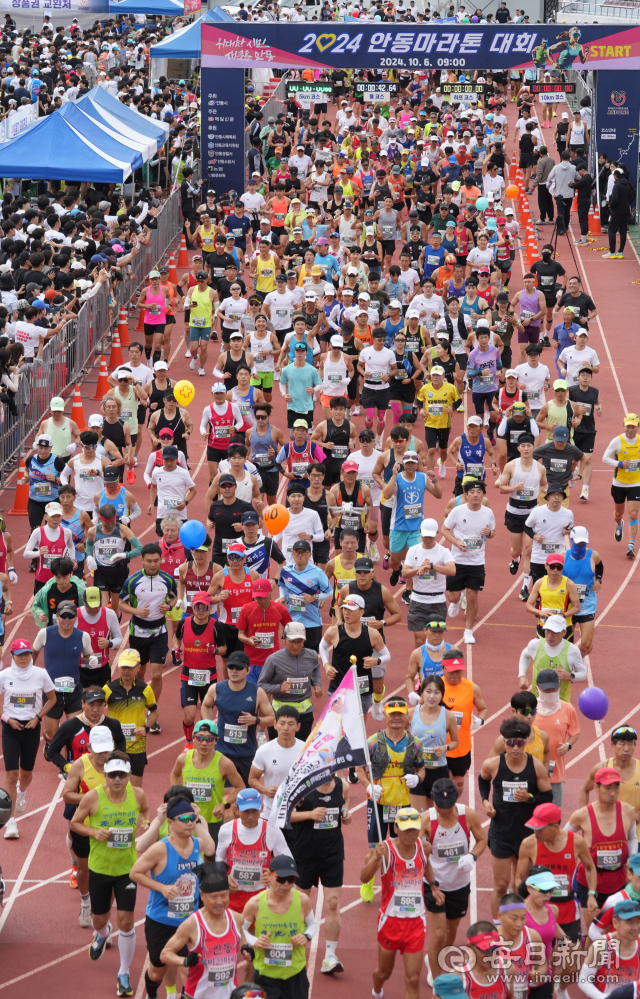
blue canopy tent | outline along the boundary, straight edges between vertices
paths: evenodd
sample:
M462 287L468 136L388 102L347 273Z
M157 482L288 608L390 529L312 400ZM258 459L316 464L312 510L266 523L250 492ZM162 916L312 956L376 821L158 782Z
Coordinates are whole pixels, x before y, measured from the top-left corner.
M124 183L133 171L143 165L142 153L118 140L116 133L101 126L73 104L68 102L59 111L35 122L16 138L0 145L0 176L33 179L51 179L116 183Z
M201 59L201 31L202 17L176 32L150 48L150 58L182 58ZM207 11L204 21L226 22L235 20L219 6Z
M95 87L75 105L100 124L109 128L119 134L123 140L144 146L143 159L146 161L164 145L169 129L169 125L147 117L123 104L101 87Z

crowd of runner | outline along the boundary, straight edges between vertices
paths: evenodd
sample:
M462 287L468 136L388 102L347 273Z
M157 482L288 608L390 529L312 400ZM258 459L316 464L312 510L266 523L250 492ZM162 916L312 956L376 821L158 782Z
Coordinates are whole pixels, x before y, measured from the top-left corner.
M439 997L565 999L572 981L589 997L635 998L639 974L640 876L636 822L640 801L636 730L623 724L612 730L609 759L589 772L576 811L562 811L566 758L582 734L570 689L585 679L604 564L577 512L588 497L601 406L597 352L587 344L597 305L546 247L516 294L509 290L513 262L519 268L519 222L506 196L511 162L506 102L518 101L519 168L544 155L533 98L526 86L486 72L481 99L453 106L440 92L443 80L402 78L391 105L368 111L353 79L334 80L336 115L293 107L265 125L247 105L256 167L244 193L221 198L184 171L183 202L191 268L174 284L166 266L152 271L137 301L144 325L84 431L65 415L63 399L53 398L26 463L29 529L20 540L0 532L1 607L9 624L18 572L33 571L35 638L15 638L0 680L5 787L13 807L3 838L15 841L42 739L45 761L62 775L72 885L80 894L79 926L92 932L89 959L100 960L117 929L117 996L131 996L137 886L150 889L144 924L146 997L183 992L194 999L306 999L309 943L319 931L309 895L320 883L324 889L325 975L338 974L345 826L351 822L350 789L359 783L368 795L360 898L370 904L381 881L375 999L402 954L407 999L415 999L425 978ZM486 548L505 529L532 629L513 674L511 713L478 773L479 810L462 804L474 736L488 717L482 688L466 676L465 645L471 645L486 583ZM320 698L335 691L355 664L363 712L370 715L369 766L340 771L297 803L289 828L279 828L271 804L318 719ZM598 452L611 467L615 541L628 529L627 556L634 559L640 497L639 416L628 413L616 438ZM144 786L148 740L177 709L181 711L185 745L167 769L164 801L149 803ZM171 333L184 316L184 351L191 371L211 380L211 402L195 417L178 401L170 375ZM554 141L578 191L586 167L587 117L579 111L556 122ZM459 923L467 914L476 864L488 847L492 876L491 919L473 923L456 942ZM8 312L4 331L30 358L37 349L47 296L23 319ZM130 488L146 436L152 452L141 466L158 541L141 544L135 523L144 511ZM399 625L415 635L401 696L391 691L390 629ZM209 488L198 489L189 469L190 437L205 443ZM163 693L163 666L180 666L180 708ZM289 509L281 533L267 534L262 514L279 501ZM55 279L77 260L73 236L60 249ZM186 520L205 523L205 539L189 548ZM447 642L447 623L464 615L462 642ZM451 494L442 522L432 516L430 498ZM111 246L116 218L97 227L101 244ZM45 242L56 220L42 208Z

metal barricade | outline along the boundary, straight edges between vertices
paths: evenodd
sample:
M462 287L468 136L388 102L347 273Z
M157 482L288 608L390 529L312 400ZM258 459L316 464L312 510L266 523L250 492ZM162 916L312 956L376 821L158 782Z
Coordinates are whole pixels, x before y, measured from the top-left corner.
M127 267L123 279L112 292L105 286L83 304L76 318L68 322L56 337L46 343L42 355L22 365L20 379L15 399L16 417L11 413L7 405L3 405L0 426L0 487L5 488L6 475L12 470L32 435L48 413L52 396L68 396L77 382L87 376L89 368L108 348L113 326L117 323L120 309L127 308L151 269L161 261L182 232L182 221L180 190L176 189L163 205L157 216L158 227L152 231L149 244L143 247Z

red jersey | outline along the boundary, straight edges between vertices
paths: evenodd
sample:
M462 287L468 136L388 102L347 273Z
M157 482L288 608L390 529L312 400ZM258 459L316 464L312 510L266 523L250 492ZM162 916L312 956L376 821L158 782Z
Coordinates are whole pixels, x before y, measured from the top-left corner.
M192 560L188 565L185 575L184 582L188 606L187 614L192 612L192 599L195 593L204 592L208 592L211 585L213 574L213 564L210 560L205 574L199 575L195 574L195 564Z
M389 851L389 863L386 871L381 874L382 890L382 901L379 915L378 930L382 927L388 917L403 919L421 919L426 929L426 917L422 885L426 863L426 858L420 840L416 842L414 858L407 860L400 856L392 840L388 839L386 843Z
M266 887L261 882L262 872L268 869L272 858L272 854L267 845L267 833L268 823L263 818L259 820L259 836L253 844L246 845L240 839L237 831L241 820L237 819L232 822L231 841L227 851L226 862L230 869L230 874L239 882L239 891L231 894L230 899L230 907L235 911L242 912L247 902Z
M557 919L560 924L570 923L580 919L580 912L579 905L572 890L573 878L578 862L575 855L574 834L571 830L567 832L567 845L560 851L552 851L543 843L537 841L536 865L541 865L550 869L560 887L554 891L551 902L558 906L558 915Z
M45 583L54 577L50 568L51 562L68 554L63 527L58 527L58 536L56 540L52 541L46 535L44 527L40 527L40 538L39 547L48 547L48 554L39 556L36 569L35 579L40 582Z
M495 979L490 983L481 983L474 977L473 972L465 965L462 966L462 979L465 991L468 999L507 999L509 992L509 985L504 967L500 966L495 972ZM493 979L493 972L491 976Z
M248 637L255 637L260 643L254 646L246 645L245 650L249 657L251 666L263 666L268 655L280 649L279 638L279 627L284 626L293 620L286 608L281 604L271 602L267 610L263 611L258 605L257 601L251 601L242 608L237 624L239 631L243 631Z
M4 532L0 531L0 572L5 573L7 572L7 551L6 542L4 536Z
M630 957L623 957L619 952L618 941L613 934L605 934L606 948L600 967L596 973L594 983L597 989L603 993L610 993L613 989L636 983L640 975L640 966L638 950L638 942L636 941L633 953Z
M101 607L97 621L91 621L87 620L86 615L87 611L82 605L78 609L77 625L78 629L89 634L91 639L92 651L101 657L100 667L106 665L109 661L109 648L99 648L98 643L98 638L108 638L110 633L107 623L107 618L106 607ZM85 669L90 668L85 665Z
M226 567L223 576L223 589L229 592L222 604L218 604L218 618L220 622L240 628L238 621L242 608L252 600L252 582L250 572L246 570L243 580L236 582L230 576Z
M169 545L163 536L159 542L162 554L160 569L173 577L177 577L177 570L186 560L186 552L184 546L180 541Z
M191 997L203 997L215 992L220 993L221 999L227 999L237 984L237 966L241 936L232 914L227 911L227 929L222 935L214 935L208 928L201 909L193 913L198 929L198 935L193 951L198 953L199 959L197 964L189 969L185 986L185 994Z
M591 823L592 837L592 843L589 849L597 871L597 892L609 895L622 889L626 884L625 869L628 853L628 843L622 819L622 806L619 800L616 804L616 826L613 834L609 836L604 835L598 825L593 805L588 805L587 809ZM584 865L578 864L577 881L587 887Z
M222 415L217 413L213 404L210 406L209 421L211 427L208 442L208 446L220 451L228 451L229 439L233 434L235 421L232 410L232 404L227 402L225 411Z
M192 617L185 617L183 625L183 665L181 671L181 679L193 686L207 686L217 680L215 628L215 618L210 618L203 631L199 634L194 633Z
M498 400L502 413L506 414L507 410L516 402L522 401L522 392L520 388L517 388L515 395L508 395L506 391L506 387L500 387Z
M502 947L501 952L506 951L508 958L512 963L514 978L514 999L527 999L529 992L529 971L530 963L533 959L533 942L530 935L529 928L525 926L522 931L520 944L516 947Z

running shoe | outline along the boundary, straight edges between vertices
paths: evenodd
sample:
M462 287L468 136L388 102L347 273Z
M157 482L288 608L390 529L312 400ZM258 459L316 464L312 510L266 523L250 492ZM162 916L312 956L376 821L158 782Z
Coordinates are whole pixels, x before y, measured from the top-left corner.
M347 777L349 783L354 785L359 783L358 778L356 774L355 767L350 767L348 770L348 779Z
M70 879L69 883L71 889L78 889L77 874L78 870L77 865L73 865L71 871Z
M513 559L510 562L509 567L510 575L516 575L519 567L519 559Z
M198 375L200 376L204 376L206 372L205 371L204 367L199 367L198 370Z
M37 561L38 560L34 559L30 562L28 569L29 573L35 573L37 569Z
M460 602L460 606L463 611L466 611L467 605L467 601L466 588L462 593L461 599Z
M524 583L519 594L519 599L525 603L529 598L529 588Z
M397 585L399 581L400 577L400 569L396 569L392 571L390 578L390 585L393 587Z
M587 238L581 238L581 239L577 241L573 241L575 246L579 246L588 245L589 241Z
M635 546L633 542L629 542L628 548L626 553L626 557L630 559L635 559L636 555L635 550Z
M184 357L188 359L189 358L191 357L191 353L188 349L185 353Z
M161 728L159 722L156 720L153 725L148 728L148 734L152 734L154 735L161 734Z
M195 370L197 366L198 360L197 362L197 357L192 357L191 361L189 366L191 370Z
M472 629L465 628L464 632L463 641L466 644L476 644L476 640L473 633Z
M371 714L373 719L378 722L382 722L385 716L384 705L382 700L378 701L373 700L371 708Z
M108 924L106 936L98 936L98 934L94 932L94 936L90 946L90 958L95 961L99 960L103 953L109 936L111 931L111 925Z
M589 499L589 485L583 485L580 496L580 499L585 501ZM565 991L567 990L562 990Z
M85 905L81 905L81 907L78 919L79 926L82 928L90 928L92 924L92 921L90 904Z
M401 597L402 601L407 605L411 604L410 603L411 596L411 592L406 589L402 592Z
M602 255L601 259L617 259L618 255L615 253L608 252L603 255Z
M446 478L446 468L445 463L438 459L438 466L437 473L439 477L443 479Z
M615 532L614 533L614 537L617 542L621 541L623 536L623 532L624 522L623 521L619 522L616 522Z
M383 557L382 564L382 568L387 572L390 568L390 553L388 553Z
M127 472L127 481L129 485L131 485L135 484L136 479L135 472L134 470L130 468Z
M8 821L5 827L4 836L5 839L19 839L19 833L15 817L12 816Z
M321 967L321 974L330 974L334 972L342 972L344 969L342 964L333 953L328 957L323 959Z
M121 997L133 995L133 988L131 984L129 974L118 974L116 995Z
M448 609L447 613L449 617L455 617L459 614L460 608L459 602L449 602Z
M380 561L380 556L377 543L368 539L367 543L368 555L375 565Z
M371 880L367 882L362 884L360 888L360 896L363 902L367 903L371 903L374 898L374 878L371 878Z
M615 255L616 260L617 259L624 259L624 255L623 253L619 253Z
M22 813L26 810L27 804L27 800L26 791L24 792L17 790L17 794L15 808L16 813Z
M358 405L352 407L352 415L357 416L361 415L361 407Z

